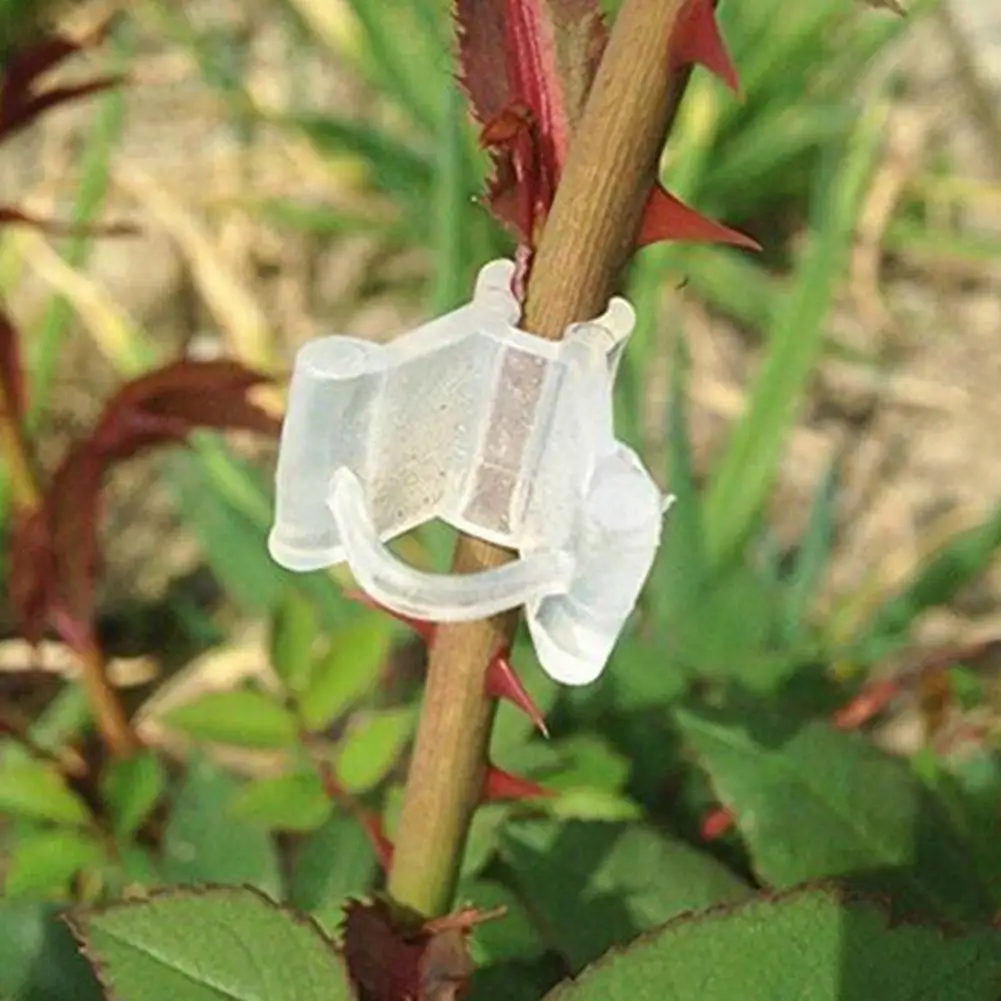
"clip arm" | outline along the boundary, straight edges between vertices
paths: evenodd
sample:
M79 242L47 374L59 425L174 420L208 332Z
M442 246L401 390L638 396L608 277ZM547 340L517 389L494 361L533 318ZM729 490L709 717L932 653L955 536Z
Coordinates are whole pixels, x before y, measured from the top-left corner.
M342 467L333 475L328 503L351 569L360 586L378 602L401 616L430 621L469 621L488 617L546 596L565 592L573 572L573 560L562 551L540 553L499 567L470 574L453 575L419 571L397 558L381 541L369 512L362 484L350 470Z

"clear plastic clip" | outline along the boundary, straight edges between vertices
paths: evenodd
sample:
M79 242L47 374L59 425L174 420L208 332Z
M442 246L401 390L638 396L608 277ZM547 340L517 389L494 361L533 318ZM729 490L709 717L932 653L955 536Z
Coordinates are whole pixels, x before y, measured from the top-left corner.
M268 547L275 561L292 570L306 571L347 561L359 585L378 603L404 616L438 622L474 620L522 605L541 665L557 681L580 686L599 676L650 570L660 536L664 498L635 454L613 436L612 390L618 359L636 320L626 300L614 298L601 318L572 326L561 342L551 342L516 328L520 308L510 290L514 264L500 259L481 269L472 302L382 345L341 336L321 337L302 348L296 358L278 459L276 513ZM467 575L427 573L408 565L386 548L387 541L436 517L470 535L516 550L520 558L504 566Z

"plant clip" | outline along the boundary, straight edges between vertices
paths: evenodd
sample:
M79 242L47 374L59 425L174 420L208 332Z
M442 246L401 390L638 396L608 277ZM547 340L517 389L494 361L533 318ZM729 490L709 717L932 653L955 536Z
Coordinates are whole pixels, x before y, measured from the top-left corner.
M292 378L276 473L276 512L268 547L274 560L300 573L347 561L358 584L376 602L403 618L433 622L471 621L522 606L542 669L559 682L579 686L598 678L642 589L659 543L665 499L634 452L614 437L612 391L618 361L636 321L627 301L615 297L600 318L570 326L561 342L549 342L516 327L521 308L510 290L515 264L501 259L482 268L472 301L383 345L343 336L319 337L299 350ZM422 572L399 559L385 543L436 517L465 533L518 552L519 559L498 568L462 575Z

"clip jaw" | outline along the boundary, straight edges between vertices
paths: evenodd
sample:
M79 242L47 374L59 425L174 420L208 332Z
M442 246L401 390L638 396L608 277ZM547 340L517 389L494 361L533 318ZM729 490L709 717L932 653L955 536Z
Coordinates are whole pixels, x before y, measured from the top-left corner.
M614 298L602 318L570 327L563 342L549 342L516 328L520 308L510 291L513 263L495 260L480 272L473 301L382 346L336 335L308 343L297 355L278 460L276 515L268 546L275 561L292 570L306 571L347 561L360 586L376 601L403 616L440 622L479 619L522 605L541 664L559 682L583 685L599 675L648 575L660 537L663 497L634 453L614 438L611 394L617 362L636 319L627 301ZM518 551L520 558L506 566L468 575L430 574L401 562L384 543L436 517L466 533Z

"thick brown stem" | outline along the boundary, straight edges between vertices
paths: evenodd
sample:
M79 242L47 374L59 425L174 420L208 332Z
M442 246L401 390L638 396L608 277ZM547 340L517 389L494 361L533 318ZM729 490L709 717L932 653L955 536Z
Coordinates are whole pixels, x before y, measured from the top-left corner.
M567 163L536 254L527 293L524 327L545 338L559 340L568 325L601 313L631 253L658 161L684 83L669 73L668 43L683 0L624 0L573 139ZM399 824L388 890L397 901L431 917L451 907L470 820L480 798L495 702L486 695L486 676L492 657L510 641L518 616L512 613L489 621L439 626L432 643L425 699ZM508 551L466 536L459 540L453 570L466 573L499 566L513 557Z

